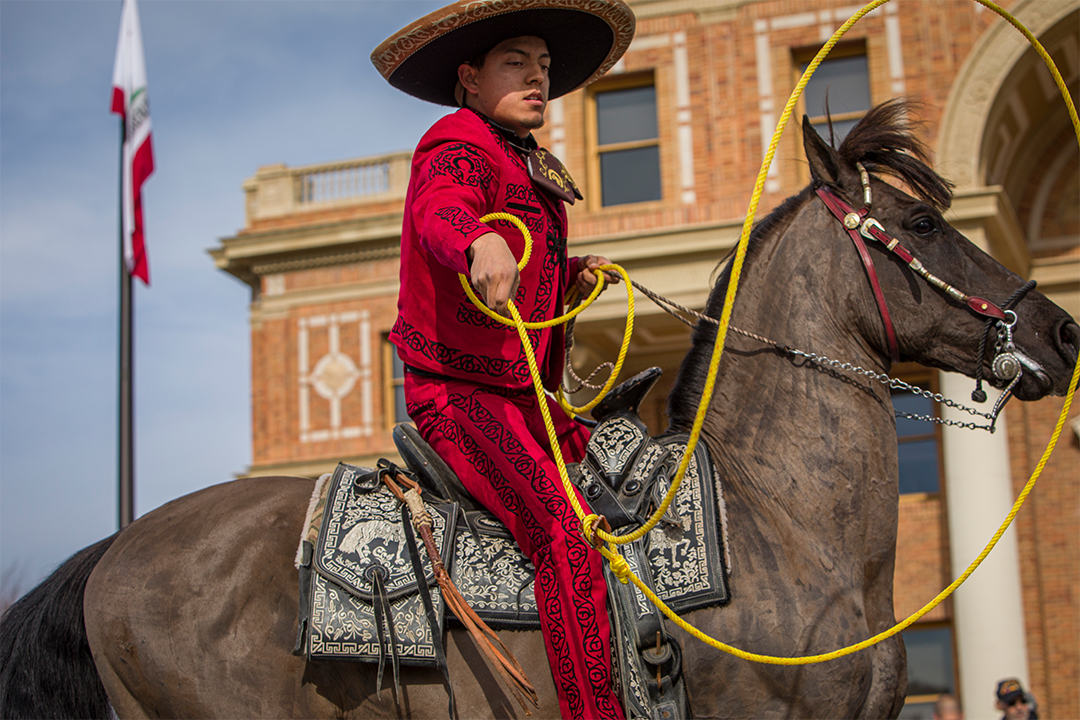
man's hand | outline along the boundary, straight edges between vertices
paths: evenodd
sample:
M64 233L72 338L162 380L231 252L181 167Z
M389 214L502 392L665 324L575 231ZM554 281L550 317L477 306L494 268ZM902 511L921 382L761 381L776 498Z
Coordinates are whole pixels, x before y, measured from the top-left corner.
M520 279L517 261L502 237L492 231L477 238L466 250L467 257L470 262L470 281L474 289L478 291L487 306L499 314L509 318L508 300L516 295Z
M576 278L576 287L583 298L589 296L597 282L594 271L602 266L612 264L606 257L589 255L578 258L578 272ZM611 284L619 284L621 276L612 270L604 272L606 283Z

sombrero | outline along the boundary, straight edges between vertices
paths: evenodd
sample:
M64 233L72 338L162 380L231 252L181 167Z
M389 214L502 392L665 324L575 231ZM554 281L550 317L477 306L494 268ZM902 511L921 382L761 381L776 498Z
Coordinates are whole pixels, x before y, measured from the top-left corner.
M562 96L599 78L613 66L625 52L635 33L635 16L623 0L460 0L431 13L392 35L373 51L371 59L377 70L395 87L420 99L443 105L456 106L454 93L459 65L509 38L529 35L544 38L551 56L549 99Z

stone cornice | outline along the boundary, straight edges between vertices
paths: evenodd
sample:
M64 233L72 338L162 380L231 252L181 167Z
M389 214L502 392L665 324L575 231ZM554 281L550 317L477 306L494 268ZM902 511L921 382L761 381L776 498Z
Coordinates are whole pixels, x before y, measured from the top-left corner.
M1040 289L1051 287L1059 288L1076 293L1080 288L1080 257L1071 256L1052 258L1038 259L1032 260L1031 277L1039 282Z
M643 233L615 235L570 243L570 255L598 254L606 256L627 268L633 278L647 287L684 305L700 307L709 293L711 275L725 252L736 245L741 229L741 221L732 220ZM275 295L263 295L252 306L251 322L257 326L264 321L285 316L294 308L317 304L325 304L397 295L399 284L396 278L355 285L316 288ZM274 273L357 262L399 256L400 248L396 239L372 245L351 252L303 256L295 259L247 265L253 277ZM616 287L608 291L588 313L588 322L625 316L625 289ZM645 297L637 295L641 315L659 312Z
M348 252L320 255L308 256L293 260L255 264L251 266L252 271L259 276L269 274L348 264L383 259L400 256L400 244L396 240L392 243Z
M592 238L570 243L570 255L603 255L624 267L633 279L649 289L682 305L699 309L703 307L710 291L715 270L726 252L737 245L742 229L742 220L735 219L727 221ZM594 322L624 318L626 313L626 288L616 286L608 290L579 320L583 327ZM664 312L642 293L635 293L635 311L639 316Z
M264 295L251 306L251 324L256 327L264 321L287 316L290 310L300 307L316 306L382 297L396 298L399 290L399 281L396 276L389 279L371 282L314 288L277 295Z
M676 255L729 249L737 244L742 228L742 220L728 220L724 221L589 237L579 241L571 237L569 251L571 255L581 255L592 254L603 255L620 264Z
M640 20L655 17L665 17L687 13L695 13L703 24L735 20L738 9L754 0L639 0L630 3L636 17Z
M399 253L400 233L402 218L401 211L369 217L289 228L280 228L241 233L235 236L221 239L221 245L208 251L218 268L231 274L257 289L260 274L333 265L392 256Z

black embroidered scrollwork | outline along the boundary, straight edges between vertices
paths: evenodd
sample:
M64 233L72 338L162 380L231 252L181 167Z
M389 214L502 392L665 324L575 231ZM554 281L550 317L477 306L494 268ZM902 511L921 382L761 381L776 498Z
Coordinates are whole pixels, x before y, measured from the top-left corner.
M429 177L447 176L460 185L479 188L485 190L489 188L494 178L494 173L484 156L473 146L466 143L454 143L439 151L429 163Z
M435 211L434 215L449 224L451 228L466 237L480 229L486 230L487 228L463 209L458 207L444 207Z
M442 343L431 340L399 316L392 331L396 335L410 348L439 364L465 373L486 375L495 378L510 374L521 381L529 379L529 371L525 359L521 357L513 362L481 355L466 353Z

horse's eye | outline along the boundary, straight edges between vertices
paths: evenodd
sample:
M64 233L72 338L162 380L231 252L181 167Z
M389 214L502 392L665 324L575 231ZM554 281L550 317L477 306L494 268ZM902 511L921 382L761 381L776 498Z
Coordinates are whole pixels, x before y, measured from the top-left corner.
M921 217L915 221L912 227L913 232L921 236L925 236L931 234L936 230L936 226L930 218L926 217Z

